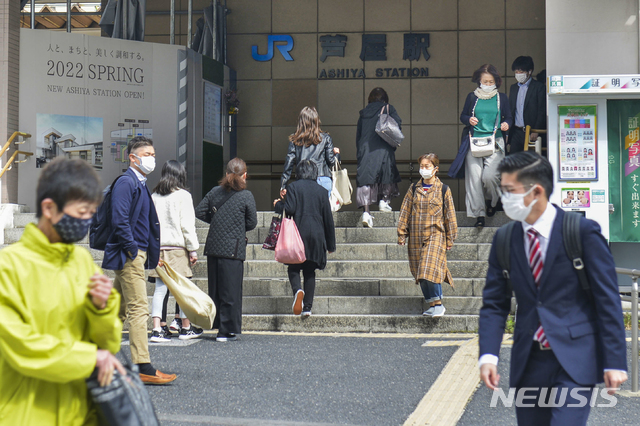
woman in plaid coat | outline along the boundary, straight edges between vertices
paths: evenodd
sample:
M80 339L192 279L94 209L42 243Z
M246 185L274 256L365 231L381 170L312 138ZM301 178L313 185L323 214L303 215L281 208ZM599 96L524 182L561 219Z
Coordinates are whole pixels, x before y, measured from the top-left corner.
M421 156L418 161L422 179L410 187L405 196L401 209L398 225L398 245L405 245L408 237L409 241L408 252L411 273L421 288L425 298L431 307L422 315L439 317L444 315L445 309L442 303L442 282L448 282L453 288L453 280L447 266L446 251L451 249L457 236L457 226L455 208L450 188L444 187L442 182L436 177L439 164L439 160L436 154L431 153Z

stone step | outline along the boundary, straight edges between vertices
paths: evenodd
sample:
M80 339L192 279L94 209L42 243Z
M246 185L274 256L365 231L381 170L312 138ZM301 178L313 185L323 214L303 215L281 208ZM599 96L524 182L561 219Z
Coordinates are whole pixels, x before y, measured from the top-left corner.
M246 332L253 331L308 332L345 333L413 333L417 334L440 333L478 333L478 315L451 315L447 312L443 317L435 318L418 315L322 315L314 314L309 317L303 318L299 316L274 314L260 315L243 315L242 331ZM168 324L174 319L174 314L167 314ZM148 330L152 330L152 321L149 317ZM125 322L123 329L128 330L128 323Z
M422 333L477 332L478 328L478 315L447 315L438 318L426 317L419 315L314 315L306 318L292 315L243 315L243 330L248 331L314 332L323 332L344 333L351 332L374 333Z
M328 262L325 270L316 272L319 278L334 277L346 278L350 277L397 278L411 278L408 261L359 261L336 261ZM244 276L249 277L287 277L287 266L271 261L246 261L244 267ZM449 261L448 266L453 277L468 278L485 278L487 270L487 262L471 261ZM193 269L194 277L204 277L206 273L206 264L199 261Z
M328 278L332 277L347 278L361 277L366 278L411 278L408 261L380 261L352 260L350 261L336 261L328 262L325 269L316 273L317 278ZM244 277L263 278L288 278L287 266L273 261L251 260L244 262ZM446 262L454 279L459 278L485 278L489 263L478 261L450 261ZM203 260L199 260L192 268L194 278L207 278L207 263ZM113 277L113 271L105 271L106 275ZM100 261L96 261L96 265L100 266Z
M339 260L403 260L408 261L407 247L391 243L351 244L346 243L338 245L336 253L328 254L328 261ZM460 243L455 245L447 254L447 260L471 260L488 261L491 245L486 243L477 244L473 243ZM262 244L249 244L247 247L247 260L274 260L275 256L274 251L262 249ZM90 251L94 260L102 260L103 256L103 251L91 249L88 244L80 244L78 245ZM197 251L199 259L204 260L204 244Z
M380 315L384 314L403 315L419 315L429 307L422 296L389 296L385 297L375 296L315 296L312 310L314 314L327 315ZM244 296L242 304L243 314L292 314L293 296L287 296L275 297L271 296ZM477 315L482 305L482 297L454 297L445 297L443 301L448 314L470 314ZM167 307L167 313L175 314L175 298L170 296ZM152 296L148 296L150 310L151 310Z
M345 211L343 212L336 212L333 214L335 227L363 227L361 220L362 211ZM372 212L374 219L374 227L396 227L400 212ZM24 227L29 223L36 222L36 218L35 213L16 213L14 216L14 227ZM490 227L501 226L510 220L501 212L497 212L495 216L486 218L486 225ZM257 212L258 227L269 227L272 219L276 213L265 211ZM456 215L457 222L459 227L472 227L475 222L475 218L466 218L466 213L458 211ZM196 228L208 228L208 224L196 219Z
M386 243L391 244L397 242L397 229L392 227L380 228L336 228L335 231L337 244L342 244L346 243L353 244ZM498 228L494 227L486 227L481 230L468 227L460 227L458 233L456 243L486 244L492 242L493 236ZM246 233L249 244L262 244L265 240L268 234L269 228L258 228ZM10 244L18 241L24 232L24 228L4 228L5 244ZM208 229L200 228L197 231L199 243L205 245ZM78 244L88 244L89 240L87 234Z
M316 281L315 296L422 296L421 288L415 284L413 278L397 279L392 278L388 279L354 278L350 279L334 278L321 278ZM278 297L292 297L292 292L290 284L287 278L245 278L243 282L243 296ZM461 278L455 280L455 289L445 283L442 287L444 297L482 296L484 284L484 279L469 279ZM203 292L208 293L208 280L201 278L196 278L191 281L199 287ZM155 284L147 282L147 295L152 296L155 290Z

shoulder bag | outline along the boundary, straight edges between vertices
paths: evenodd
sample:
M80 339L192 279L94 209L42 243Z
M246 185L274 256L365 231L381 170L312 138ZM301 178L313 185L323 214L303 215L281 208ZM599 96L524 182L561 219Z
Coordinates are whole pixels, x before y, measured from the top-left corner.
M378 135L393 148L398 148L403 141L404 137L397 122L389 113L389 105L387 104L382 109L375 127L375 130Z
M221 200L212 207L212 215L214 215L226 202L228 200L239 191L236 191L232 190L225 194ZM222 191L225 191L223 187Z
M102 426L118 425L139 426L160 426L150 397L144 385L139 376L138 366L130 363L128 359L123 365L127 372L127 376L123 376L115 369L112 382L107 386L101 387L97 379L98 373L97 368L86 381L88 391L95 405L98 417L98 423Z
M486 157L494 154L496 150L496 145L495 136L498 128L501 115L500 106L500 93L496 94L497 99L498 113L497 115L493 133L491 136L481 137L475 137L469 133L470 139L470 147L472 156L477 158ZM472 116L475 116L475 108L479 99L477 99L472 112Z

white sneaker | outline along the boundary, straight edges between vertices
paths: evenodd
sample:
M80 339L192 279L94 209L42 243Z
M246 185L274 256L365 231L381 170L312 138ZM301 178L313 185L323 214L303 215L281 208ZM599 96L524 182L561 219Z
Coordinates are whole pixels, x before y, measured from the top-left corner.
M364 212L362 216L362 222L364 226L365 227L372 228L373 226L373 217L368 212Z
M299 315L302 313L303 307L303 299L305 294L303 290L301 289L296 292L294 296L294 300L292 308L294 316L295 315Z
M425 311L424 311L422 315L425 316L433 316L433 314L435 310L435 306L432 306Z
M388 202L383 201L385 200L380 200L379 203L379 210L382 212L391 212L393 211L391 207Z
M443 305L435 305L435 307L434 311L432 315L434 317L443 317L446 310Z

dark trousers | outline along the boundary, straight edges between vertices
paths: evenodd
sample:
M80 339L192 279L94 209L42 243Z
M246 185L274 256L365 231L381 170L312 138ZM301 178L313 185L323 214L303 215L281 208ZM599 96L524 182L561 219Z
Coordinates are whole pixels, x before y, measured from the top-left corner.
M315 271L318 267L317 263L310 261L305 261L304 263L295 265L288 265L288 275L294 296L298 290L302 289L300 273L302 271L304 278L304 289L305 295L303 299L303 310L311 310L312 307L315 289Z
M209 295L212 299L217 309L213 327L218 329L219 333L225 334L232 333L241 333L242 315L242 300L243 270L244 264L243 260L220 258L211 256L207 256L208 274L208 285Z
M514 125L510 130L509 135L508 142L510 146L510 149L507 155L513 154L517 152L521 152L525 150L525 131L522 129Z
M519 426L581 426L586 425L590 410L590 403L594 385L581 385L573 381L559 363L552 350L540 350L538 342L533 342L532 349L523 375L517 388L548 388L546 392L547 402L553 404L549 397L553 396L551 388L557 388L555 396L555 404L560 405L563 388L569 388L566 392L566 400L562 407L539 407L539 401L540 390L530 390L526 392L526 396L536 396L523 401L528 404L536 403L534 407L516 407L516 413ZM584 401L572 397L571 393L573 388L589 388L578 392L587 401L584 407L566 407L570 404L579 404Z

